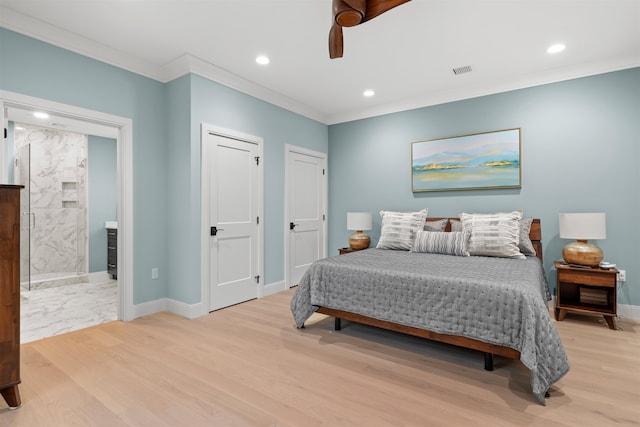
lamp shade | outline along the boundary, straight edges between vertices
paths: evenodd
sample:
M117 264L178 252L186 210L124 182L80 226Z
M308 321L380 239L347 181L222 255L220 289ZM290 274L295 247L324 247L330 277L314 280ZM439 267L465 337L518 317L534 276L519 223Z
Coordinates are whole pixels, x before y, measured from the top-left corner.
M559 237L565 239L576 239L577 241L569 243L563 248L562 255L564 260L568 263L580 266L598 267L603 258L603 251L596 245L588 242L589 239L606 239L606 220L605 213L559 213Z
M347 212L347 230L372 230L372 216L370 212Z
M606 213L559 213L559 237L565 239L587 240L592 239L598 240L606 238Z

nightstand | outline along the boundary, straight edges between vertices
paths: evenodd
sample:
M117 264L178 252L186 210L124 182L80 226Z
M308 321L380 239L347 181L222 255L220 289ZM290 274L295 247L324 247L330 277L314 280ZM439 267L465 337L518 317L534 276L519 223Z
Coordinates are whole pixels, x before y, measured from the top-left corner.
M617 276L618 270L614 268L607 270L599 268L584 268L574 267L555 260L555 267L557 271L557 289L555 315L556 321L561 321L565 318L567 311L572 311L592 314L603 315L610 329L615 329L615 323L614 319L617 315Z
M350 247L345 247L343 248L339 248L339 254L341 255L350 253L355 252L362 249L353 249Z

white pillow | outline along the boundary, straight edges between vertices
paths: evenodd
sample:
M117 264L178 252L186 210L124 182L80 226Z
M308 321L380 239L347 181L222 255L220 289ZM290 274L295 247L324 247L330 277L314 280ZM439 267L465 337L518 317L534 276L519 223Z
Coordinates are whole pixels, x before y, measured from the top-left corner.
M418 231L412 248L412 252L441 254L461 256L470 256L467 250L468 232L440 232Z
M411 250L416 232L423 229L428 212L427 208L417 212L403 212L379 211L382 218L381 235L376 247L382 249Z
M467 249L470 255L499 257L525 259L526 258L520 251L519 247L520 225L520 221L522 217L522 211L519 210L507 213L477 214L462 212L460 214L463 230L471 232Z

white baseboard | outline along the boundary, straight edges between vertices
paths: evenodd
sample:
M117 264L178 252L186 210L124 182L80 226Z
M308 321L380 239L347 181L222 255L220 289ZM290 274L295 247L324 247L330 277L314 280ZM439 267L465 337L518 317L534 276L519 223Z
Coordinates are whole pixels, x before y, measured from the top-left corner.
M188 304L168 298L164 298L144 303L133 305L133 319L145 316L164 311L167 311L189 319L191 319L201 316L201 303L192 304Z
M277 282L270 284L266 285L260 288L258 298L266 297L289 289L286 286L284 281L279 281L281 282Z
M111 279L107 271L102 271L98 272L88 273L88 278L90 283L101 282L103 282Z
M640 321L640 306L625 304L618 304L617 312L618 316L630 319L637 321Z
M202 303L189 304L168 298L160 299L139 304L133 305L133 319L153 314L158 312L167 311L189 319L193 319L202 316ZM260 288L258 298L263 298L287 290L284 280L264 286Z

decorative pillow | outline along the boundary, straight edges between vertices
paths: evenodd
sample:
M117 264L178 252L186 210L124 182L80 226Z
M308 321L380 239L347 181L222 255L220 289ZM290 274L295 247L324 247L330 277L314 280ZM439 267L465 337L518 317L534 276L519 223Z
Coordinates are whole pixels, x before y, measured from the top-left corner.
M424 231L443 232L444 232L447 224L448 223L448 219L444 218L444 219L433 221L427 221L424 226Z
M452 220L454 219L450 220L451 228L451 232L459 232L463 231L463 229L462 224L460 220Z
M430 253L463 256L469 256L467 249L467 242L469 237L469 233L465 231L461 232L440 232L418 231L411 252Z
M403 212L379 211L382 218L381 233L380 238L376 247L382 249L411 250L416 232L423 229L428 211L426 208L418 212Z
M520 252L526 256L536 256L536 252L531 241L529 236L533 218L522 218L519 223L519 229L520 233L519 238L519 248Z
M520 220L523 212L519 210L507 213L481 214L474 214L463 212L460 213L460 217L464 231L470 231L470 235L467 250L472 255L487 256L524 259L525 257L520 251L519 247L520 225Z

